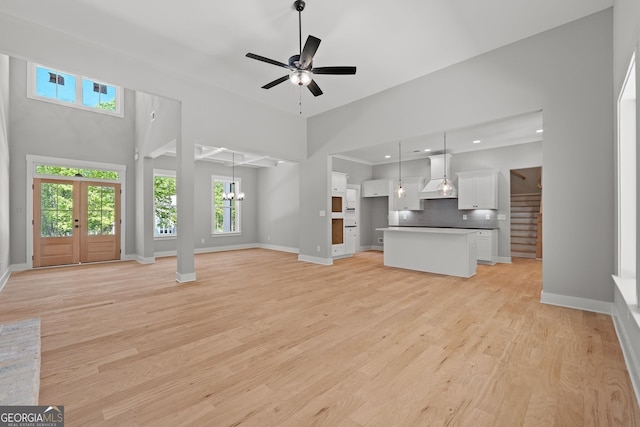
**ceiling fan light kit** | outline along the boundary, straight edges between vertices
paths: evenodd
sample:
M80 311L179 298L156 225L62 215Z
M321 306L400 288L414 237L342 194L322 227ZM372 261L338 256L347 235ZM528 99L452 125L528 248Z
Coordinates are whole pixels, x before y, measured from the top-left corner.
M263 89L269 89L287 80L296 85L301 86L306 86L314 96L323 95L322 91L314 79L314 74L339 75L354 75L356 72L356 66L334 66L313 68L313 58L321 42L319 38L309 35L303 47L302 46L301 13L305 8L306 3L302 0L296 0L293 4L293 9L297 11L299 15L299 54L292 55L289 59L287 64L282 62L251 53L247 53L246 56L252 59L278 66L290 70L289 75L283 76L262 86Z

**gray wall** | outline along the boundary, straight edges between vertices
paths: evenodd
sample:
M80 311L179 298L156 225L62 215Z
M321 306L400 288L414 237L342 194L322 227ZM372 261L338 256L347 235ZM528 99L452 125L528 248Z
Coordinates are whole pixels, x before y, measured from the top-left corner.
M241 187L247 198L241 202L241 235L213 236L211 232L212 220L211 175L232 177L232 168L218 163L203 161L196 161L195 166L195 184L194 189L195 201L193 221L194 227L194 243L196 250L238 245L249 245L257 242L257 214L258 206L257 169L239 166L235 167L235 177L241 179ZM154 243L154 254L171 253L176 253L177 238L155 238ZM167 156L161 156L153 160L153 169L171 170L175 171L176 163L175 157Z
M8 271L10 264L10 213L11 209L9 193L10 183L9 142L8 138L9 112L10 62L8 56L0 55L0 289L2 286L2 279Z
M268 247L276 247L283 250L297 252L300 228L298 215L300 190L299 185L299 163L282 162L274 168L262 168L257 170L257 199L258 203L257 220L258 227L257 242Z
M328 219L317 216L318 200L326 199L327 189L327 154L469 126L532 111L544 111L543 182L563 182L561 186L546 185L543 203L545 208L543 286L545 293L603 301L613 301L613 291L610 276L613 270L613 235L614 215L612 210L613 156L612 47L612 11L609 9L495 50L364 99L311 118L308 122L308 159L301 166L301 182L307 199L301 200L301 216L307 222L301 231L300 254L311 254L316 245L327 241L330 225ZM589 216L575 217L575 211L591 212ZM598 194L599 203L593 203L593 194ZM328 249L322 254L329 259Z
M135 224L135 192L134 149L135 95L132 91L125 89L124 118L101 114L27 98L27 63L11 57L10 64L10 125L9 129L11 176L11 195L10 206L15 214L11 216L11 264L24 264L27 260L26 247L26 232L27 220L32 217L26 210L27 185L32 184L26 182L26 154L117 164L127 166L126 189L126 211L123 217L127 224ZM133 229L127 231L125 243L125 254L133 254L135 250L135 233Z

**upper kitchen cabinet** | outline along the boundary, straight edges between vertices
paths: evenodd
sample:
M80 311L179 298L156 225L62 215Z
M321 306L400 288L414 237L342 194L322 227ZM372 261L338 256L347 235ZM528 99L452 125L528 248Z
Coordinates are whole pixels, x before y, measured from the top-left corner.
M362 197L375 197L388 196L389 192L390 180L386 179L377 179L375 180L368 180L362 182Z
M402 185L405 190L405 196L401 198L397 195L396 189L398 185L398 180L393 180L393 194L392 209L397 211L408 210L423 210L423 201L419 196L421 191L425 184L425 179L421 177L402 178Z
M462 172L458 173L458 208L462 210L479 209L498 209L498 171L494 170L483 170L479 171Z
M332 172L332 192L337 193L345 193L347 186L347 174L342 173L338 172Z

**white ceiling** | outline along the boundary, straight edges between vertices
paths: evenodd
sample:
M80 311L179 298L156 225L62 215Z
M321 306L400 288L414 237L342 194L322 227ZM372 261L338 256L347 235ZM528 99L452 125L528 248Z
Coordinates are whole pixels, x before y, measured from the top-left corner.
M543 140L543 115L540 111L510 117L465 128L459 129L446 130L446 151L451 154L502 147L539 141ZM443 153L444 145L444 133L425 135L399 141L394 141L374 146L338 153L338 157L354 160L373 165L396 162L399 158L399 153L401 149L402 161L422 158Z
M406 0L402 2L383 0L307 0L306 10L302 14L303 43L309 33L323 40L314 59L314 66L357 65L356 76L317 76L316 81L325 93L315 99L306 89L302 91L302 114L307 117L335 108L532 35L612 6L614 0ZM293 0L247 0L243 1L197 0L168 1L164 0L32 0L28 1L0 0L0 11L26 19L146 60L155 65L295 114L299 112L300 89L286 82L269 90L260 89L263 85L287 73L285 69L247 58L245 54L250 52L284 62L298 50L298 15L292 8Z

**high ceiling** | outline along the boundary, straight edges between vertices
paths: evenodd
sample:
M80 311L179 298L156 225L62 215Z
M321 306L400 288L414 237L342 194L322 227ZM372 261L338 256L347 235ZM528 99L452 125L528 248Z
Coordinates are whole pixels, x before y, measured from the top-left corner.
M298 14L292 8L293 0L247 0L243 1L195 0L172 1L160 0L32 0L28 1L0 0L0 12L8 13L146 60L155 65L209 85L213 85L294 114L299 113L301 99L303 116L308 117L360 99L461 61L612 6L614 0L407 0L403 2L376 0L346 2L337 0L308 0L302 19L303 43L309 33L323 40L314 59L314 66L357 65L356 76L316 75L316 81L325 93L315 99L306 89L302 90L286 82L268 90L261 89L262 85L286 74L286 69L247 58L245 54L250 52L284 62L298 51Z
M543 140L543 111L537 111L505 118L460 129L450 129L446 131L447 153L454 154L472 151L489 149L541 141ZM397 162L401 153L402 161L425 158L429 156L442 154L444 147L444 133L425 135L401 141L393 141L374 146L338 153L339 157L374 165Z

